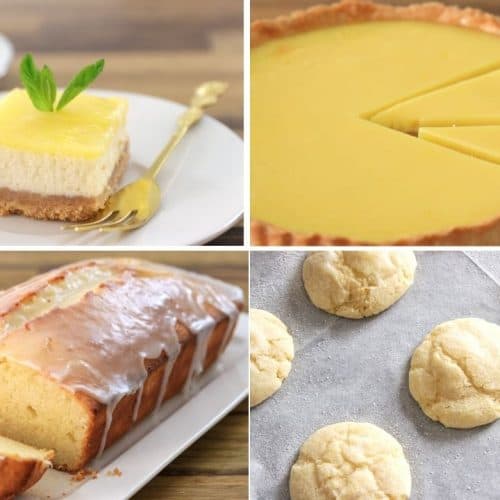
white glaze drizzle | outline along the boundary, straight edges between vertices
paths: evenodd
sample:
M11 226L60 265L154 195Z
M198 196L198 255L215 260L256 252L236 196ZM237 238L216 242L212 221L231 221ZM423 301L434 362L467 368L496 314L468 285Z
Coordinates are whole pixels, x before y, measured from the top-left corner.
M238 309L234 302L222 294L216 292L216 288L221 286L220 283L212 279L204 279L200 282L201 277L200 275L183 271L183 276L190 285L200 287L203 291L202 295L205 301L225 314L228 318L228 327L224 335L225 338L229 329L229 325L234 326L238 313ZM192 391L194 379L201 375L204 369L209 337L213 328L209 328L199 333L196 340L196 348L192 363L190 368L189 375L184 388L184 394L189 395ZM219 352L224 349L221 344Z
M162 404L168 387L168 383L179 352L175 355L169 356L165 366L158 398L155 407L155 412L160 408Z
M230 316L229 315L228 324L226 330L223 337L223 341L221 343L219 348L218 355L219 356L224 352L229 342L232 333L236 325L237 317L238 319L238 315L237 313Z
M134 405L133 416L133 422L136 422L141 404L144 390L144 385L143 383L137 392L136 400Z
M178 321L185 325L196 338L196 346L186 386L190 387L192 377L200 374L203 369L209 335L216 322L206 311L204 305L209 303L229 317L229 324L225 335L229 335L237 317L238 310L234 302L242 302L241 290L213 279L174 268L128 259L104 259L73 265L47 274L45 278L39 277L0 295L0 314L16 308L16 303L27 293L34 293L34 301L40 292L51 285L47 280L57 280L74 270L98 267L106 272L113 270L113 277L105 276L97 289L90 291L83 287L84 296L79 296L73 289L73 299L55 303L53 308L42 308L40 314L16 329L17 323L4 322L0 344L0 352L47 374L72 391L80 391L93 397L106 406L107 418L99 449L99 455L105 449L114 411L123 397L129 394L137 393L132 420L137 419L141 404L144 384L147 374L144 364L144 359L157 359L164 351L168 357L155 408L159 408L163 402L172 370L181 348L175 329ZM24 342L19 342L15 332L29 332Z
M196 345L195 350L186 381L183 390L184 395L190 395L192 391L193 380L203 371L203 365L207 350L208 338L213 328L206 328L203 332L199 332L196 339Z
M22 307L17 307L2 318L2 322L0 326L0 338L5 335L10 331L20 327L33 319L45 314L56 307L66 307L78 301L86 292L90 291L107 279L111 279L114 276L112 270L97 266L89 266L82 269L76 269L65 273L62 279L57 279L48 283L34 295L30 299L23 302Z
M107 404L106 409L106 418L105 425L101 439L98 452L96 456L99 457L101 456L105 449L110 428L112 424L114 412L121 398L117 397Z

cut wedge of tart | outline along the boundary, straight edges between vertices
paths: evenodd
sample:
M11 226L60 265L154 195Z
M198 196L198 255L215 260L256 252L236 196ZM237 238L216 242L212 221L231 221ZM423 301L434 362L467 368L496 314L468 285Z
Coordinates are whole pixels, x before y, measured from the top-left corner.
M0 498L5 500L13 498L28 489L41 479L45 472L51 465L51 461L54 455L52 451L36 449L16 441L0 436Z
M500 125L500 100L497 96L500 88L500 70L489 71L482 75L464 79L459 82L419 96L404 101L377 113L370 118L373 122L411 134L416 134L421 126L431 127L481 125Z
M125 127L127 104L123 99L99 97L85 93L78 96L63 109L54 113L40 111L33 106L25 90L14 89L0 101L0 215L17 213L40 219L77 221L89 219L100 210L111 193L115 190L128 162L128 139Z
M419 129L418 134L419 138L423 139L477 158L491 162L500 164L500 150L499 146L500 138L500 126L455 126L453 127L423 127Z
M320 6L272 20L255 22L252 27L251 83L251 133L252 243L258 245L361 244L500 244L500 142L493 138L500 121L500 20L479 10L450 7L434 3L400 7L350 0L329 6Z

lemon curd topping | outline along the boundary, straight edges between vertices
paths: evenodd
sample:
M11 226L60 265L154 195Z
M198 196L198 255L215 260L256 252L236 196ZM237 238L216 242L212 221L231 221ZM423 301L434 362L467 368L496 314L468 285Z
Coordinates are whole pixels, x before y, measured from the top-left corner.
M477 147L450 147L449 141L417 136L420 125L453 127L458 119L462 125L500 124L500 93L495 85L500 75L500 38L469 29L416 21L384 21L341 25L277 39L252 49L251 68L251 151L252 217L292 231L345 237L355 241L382 243L448 231L456 227L474 226L496 219L500 214L500 168L488 156L475 154ZM487 141L489 150L500 151L500 140L497 146Z
M124 126L127 112L127 102L119 98L104 98L85 93L79 95L64 108L56 112L41 112L34 107L25 90L13 89L0 102L0 147L33 153L65 156L86 159L95 159L105 155L118 130Z

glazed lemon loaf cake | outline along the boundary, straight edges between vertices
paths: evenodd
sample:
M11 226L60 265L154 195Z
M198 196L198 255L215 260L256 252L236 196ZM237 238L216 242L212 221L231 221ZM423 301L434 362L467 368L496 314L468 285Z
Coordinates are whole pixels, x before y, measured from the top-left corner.
M162 403L182 390L188 395L193 380L213 363L225 349L233 333L243 300L242 291L238 288L210 278L171 267L130 259L104 259L79 262L44 274L0 294L0 434L35 446L55 450L55 468L72 472L80 469L123 435L136 423L159 408Z
M34 485L51 465L50 461L53 457L53 451L35 449L18 442L0 436L0 499L4 499L14 498L14 496L21 493Z

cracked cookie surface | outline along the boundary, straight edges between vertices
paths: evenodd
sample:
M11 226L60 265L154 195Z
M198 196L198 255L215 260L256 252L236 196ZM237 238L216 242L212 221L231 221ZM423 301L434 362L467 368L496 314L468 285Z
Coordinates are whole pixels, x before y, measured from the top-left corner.
M411 394L419 404L426 415L448 427L459 428L471 428L492 422L500 417L500 326L477 318L465 318L453 320L440 324L429 333L413 353L409 374L409 386Z
M259 309L250 309L250 403L252 407L259 404L277 391L281 386L283 381L289 374L294 354L293 340L284 323L275 316L267 311Z
M290 478L290 494L292 500L377 500L381 499L392 500L404 500L409 498L411 490L411 475L409 466L401 446L395 438L377 426L367 423L342 422L324 427L315 432L305 441L300 450L299 456L292 468Z
M306 291L311 301L315 306L332 314L348 318L356 319L375 315L387 309L403 296L413 282L417 263L413 252L408 250L395 250L393 251L323 251L313 253L306 258L303 265L303 280Z

